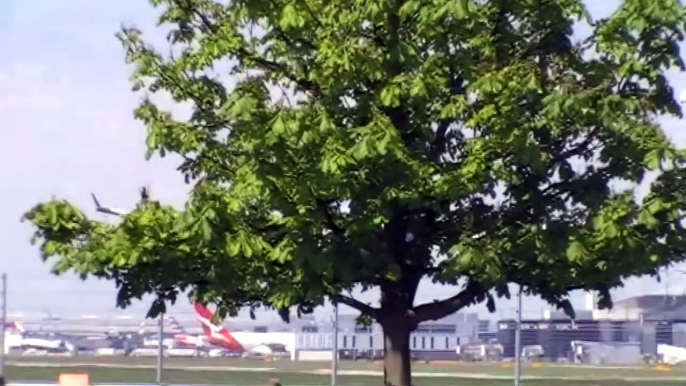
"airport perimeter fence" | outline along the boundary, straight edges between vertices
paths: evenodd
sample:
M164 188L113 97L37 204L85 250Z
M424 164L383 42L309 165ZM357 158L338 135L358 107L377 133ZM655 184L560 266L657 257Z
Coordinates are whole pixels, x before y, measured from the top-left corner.
M520 328L516 318L499 319L493 333L493 337L502 347L502 356L506 358L514 358L516 350L516 337L518 328L521 339L521 348L525 360L532 361L586 363L601 366L625 365L664 362L666 353L677 355L677 357L666 359L673 361L686 361L686 318L670 312L649 312L633 309L629 310L620 308L610 311L595 311L591 317L572 319L559 314L551 315L539 314L538 317L523 312Z
M659 345L686 347L686 312L682 318L676 310L657 313L636 307L616 307L611 311L577 311L577 320L571 320L560 312L551 312L549 307L527 307L526 302L522 311L522 321L520 333L522 350L526 350L526 359L554 362L579 361L579 355L574 351L581 345L602 344L603 350L612 358L592 361L607 363L630 361L634 359L617 359L640 353L641 360L650 361L659 360ZM153 333L157 331L157 320L145 320L147 306L142 302L124 311L114 309L115 292L110 283L101 284L95 289L87 288L81 280L70 278L57 278L51 285L50 296L37 296L46 293L37 279L11 285L7 291L9 312L6 320L20 322L28 331L98 333L110 331L133 332L144 330ZM418 333L416 348L420 351L432 351L435 342L436 351L457 351L456 345L492 343L502 346L501 359L508 360L514 359L518 309L503 301L497 301L495 314L481 313L475 318L453 319L453 322L437 322L444 325L451 323L469 323L469 326L455 326L455 338L448 329L442 329L433 340L434 332ZM203 333L190 307L174 307L170 317L164 319L164 332L173 332L179 326L189 333ZM290 327L277 322L278 318L274 315L269 322L242 320L230 320L227 325L251 328L260 325L271 331L284 330ZM85 314L81 309L95 309L88 304L95 302L103 303L103 299L111 299L111 307L104 306L105 312ZM320 316L319 335L327 335L331 328L331 322L322 322ZM684 297L664 296L665 306L676 305ZM358 344L372 340L365 337L356 339ZM329 349L325 343L320 349ZM440 355L443 360L451 356ZM426 336L426 345L421 343Z
M523 315L520 332L522 349L525 353L525 359L554 362L575 361L575 348L580 345L603 344L604 350L623 353L640 354L642 360L657 361L659 345L686 347L686 323L672 320L643 319L601 320L535 319ZM415 332L411 338L411 348L418 352L417 358L438 358L442 360L457 359L457 346L467 346L482 351L481 345L490 344L502 346L498 359L510 360L515 357L517 325L517 319L505 319L490 322L487 327L482 323L467 329L456 327L454 335L443 326L440 330L426 330ZM81 319L76 318L54 320L26 319L22 322L26 330L72 334L100 334L113 331L154 333L158 330L155 321L149 321L143 327L139 319L115 319L91 318ZM383 337L378 330L370 333L341 331L339 335L339 348L347 351L376 349L380 351ZM331 350L331 332L296 332L297 347L305 349ZM165 320L164 331L168 333L178 332L178 326L174 320ZM187 327L195 325L190 322L183 327L184 331L200 332L198 327ZM367 353L347 353L345 357L366 358ZM616 353L605 363L614 364L621 360ZM432 350L441 353L432 355Z
M634 314L614 314L612 319L586 319L572 320L555 315L547 315L544 309L523 309L520 333L523 358L522 376L523 384L548 385L559 384L559 380L577 377L591 377L597 380L631 376L635 385L656 384L646 381L652 377L677 378L682 370L676 368L671 372L657 371L658 345L663 344L676 347L686 345L686 327L677 320L661 320L648 315L633 319ZM501 308L489 324L479 324L472 347L483 345L485 355L461 356L455 351L448 356L429 356L416 358L414 370L419 375L416 385L484 385L482 381L470 383L474 377L485 377L500 385L511 384L514 371L515 335L517 328L516 309ZM288 373L302 372L302 375L292 375L292 381L283 385L314 384L313 377L318 377L322 384L329 384L325 369L330 368L330 362L321 359L318 363L304 363L282 364L289 361L269 362L265 359L249 364L242 359L218 358L164 358L164 378L173 377L177 381L180 366L201 368L213 365L214 361L234 368L235 375L223 375L232 380L246 379L245 383L231 382L236 385L262 385L267 377L282 377L282 369ZM37 313L34 318L23 319L32 329L41 328L45 331L59 326L97 331L113 326L137 329L141 319L133 316L121 318L122 314L100 315L95 318L46 318ZM340 370L339 384L374 385L355 378L366 372L377 374L366 378L378 379L380 368L379 357L374 361L360 354L355 361L343 361ZM131 360L136 369L120 370L121 373L146 373L141 377L153 381L155 377L156 358L88 358L75 356L61 359L71 366L90 361L99 361L110 365L114 362ZM188 379L197 379L196 383L211 383L204 380L217 378L216 372L194 369ZM490 342L503 348L499 354L488 356ZM189 326L193 322L193 314L175 316ZM574 365L592 365L592 371L587 366L580 372ZM155 332L155 321L148 321L148 327ZM259 370L237 370L251 365ZM629 366L630 370L617 370L618 366ZM168 332L172 325L165 321L165 328ZM453 381L457 374L465 379ZM443 378L438 377L438 373L450 374ZM613 386L625 384L614 380ZM23 362L29 358L13 358ZM101 374L106 370L92 370ZM478 361L479 363L463 363L467 361Z

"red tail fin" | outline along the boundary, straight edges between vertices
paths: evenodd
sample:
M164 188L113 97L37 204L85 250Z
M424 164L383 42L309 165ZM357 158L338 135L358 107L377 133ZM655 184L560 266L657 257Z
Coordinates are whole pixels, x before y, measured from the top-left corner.
M25 330L23 326L18 322L11 322L5 324L5 328L9 328L20 332L21 333L25 332Z
M197 318L200 322L204 332L208 339L209 343L229 349L234 350L244 350L244 348L229 332L224 326L218 325L212 323L213 314L203 305L199 303L194 303L194 306Z

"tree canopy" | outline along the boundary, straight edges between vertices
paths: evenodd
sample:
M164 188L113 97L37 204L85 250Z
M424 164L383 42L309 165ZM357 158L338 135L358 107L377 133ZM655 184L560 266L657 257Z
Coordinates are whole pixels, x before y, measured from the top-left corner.
M39 204L28 212L43 258L57 257L54 272L74 271L117 281L119 306L148 292L170 301L189 288L194 299L215 304L222 315L242 308L268 306L286 312L291 306L308 313L331 297L379 321L386 330L412 331L419 322L444 317L468 305L485 301L492 310L495 296L509 296L507 284L514 283L571 313L567 295L574 289L599 290L602 307L611 305L609 290L630 275L654 274L659 267L684 259L685 242L681 219L686 207L686 179L682 167L685 152L671 143L656 120L663 115L682 116L665 73L670 69L685 70L677 42L683 41L685 9L677 0L625 0L609 18L592 21L581 0L233 0L150 0L162 10L159 22L169 29L169 50L148 45L137 28L126 28L118 35L134 68L133 87L150 95L163 92L194 107L190 119L179 119L146 97L134 114L147 126L149 155L177 154L183 161L179 168L194 189L183 211L146 199L114 226L95 221L63 199ZM424 278L456 287L455 297L415 305L417 287ZM348 295L353 288L381 288L380 306L365 304ZM581 22L591 26L588 37L573 38L573 28ZM406 386L409 381L409 365L404 366L392 384ZM642 197L636 197L635 188L656 174Z

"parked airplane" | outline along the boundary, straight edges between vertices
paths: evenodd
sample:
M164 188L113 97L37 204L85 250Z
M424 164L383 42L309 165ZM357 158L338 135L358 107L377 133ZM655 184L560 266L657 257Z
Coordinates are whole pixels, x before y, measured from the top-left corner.
M679 347L665 344L657 344L657 351L658 355L662 356L662 362L672 365L680 364L686 362L686 348Z
M64 336L52 333L48 333L32 331L26 331L20 323L15 322L5 324L5 345L4 349L7 354L11 350L16 349L24 351L58 353L75 351L76 347Z
M292 353L295 346L295 334L288 332L258 333L260 332L230 332L225 326L212 323L213 313L200 303L194 303L194 307L197 319L200 321L208 343L212 345L235 351L242 351L248 354L268 355Z
M291 352L295 349L295 333L268 333L240 332L230 333L225 327L212 323L212 313L203 304L195 303L194 307L197 319L201 322L205 337L188 335L181 331L173 336L174 343L201 346L206 342L213 346L233 351L240 351L257 354L269 354ZM102 206L92 192L92 197L98 212L119 216L125 215L127 211ZM140 198L145 199L149 196L148 189L142 189ZM162 344L168 347L168 337L162 336ZM148 344L152 344L152 340L148 340ZM160 345L156 340L155 345Z
M22 333L25 331L22 325L16 322L10 322L5 324L4 329L5 336L4 341L5 348L4 346L5 353L7 353L12 349L21 347L22 337Z
M142 322L138 333L138 337L142 339L141 346L144 348L155 348L159 346L159 333L155 331L156 332L148 332L145 326L146 322ZM175 337L176 333L172 332L164 331L162 338L162 345L166 348L173 348L176 344L176 339Z
M177 322L175 318L171 317L169 318L170 322L171 332L176 346L183 347L201 347L205 346L206 340L205 335L198 335L188 334L182 326Z
M159 346L159 334L150 332L151 333L146 333L142 335L143 340L142 341L142 346L146 348L154 348ZM174 347L175 343L174 335L170 333L164 333L162 339L162 345L167 348L171 348Z
M68 340L67 337L53 333L31 332L25 332L22 334L21 347L26 350L31 349L40 352L44 351L53 353L64 352L72 352L76 350L75 345Z

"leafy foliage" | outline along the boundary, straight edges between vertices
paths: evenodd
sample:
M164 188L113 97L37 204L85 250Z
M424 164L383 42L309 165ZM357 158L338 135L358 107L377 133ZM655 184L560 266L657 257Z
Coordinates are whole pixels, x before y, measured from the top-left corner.
M152 201L143 201L115 227L92 221L66 201L39 204L25 215L34 224L44 259L58 256L55 273L69 270L115 280L120 288L118 303L123 306L148 292L173 301L181 290L192 289L191 297L217 304L221 313L234 313L242 306L277 308L286 317L289 306L308 313L330 296L383 323L403 317L410 329L420 321L440 318L472 303L485 301L492 309L494 296L508 296L507 283L521 283L526 290L572 312L566 297L574 288L600 290L602 306L610 306L609 290L627 276L654 273L658 267L682 260L686 245L681 220L686 204L686 179L681 164L685 153L669 142L656 120L661 114L682 115L665 75L668 69L684 70L677 43L683 40L685 9L677 0L626 0L610 18L592 22L580 0L346 0L333 2L318 0L151 0L162 12L159 22L170 28L169 39L173 54L165 56L144 41L140 31L129 27L118 34L134 67L133 89L172 94L174 100L193 104L191 119L178 120L147 98L134 113L147 126L149 155L175 153L184 160L179 169L194 186L192 197L182 212ZM463 287L453 298L415 306L416 287L422 278ZM371 307L343 294L357 286L382 288L380 307ZM633 188L654 171L659 175L641 200L635 199ZM591 23L590 37L574 42L571 29L578 20Z

